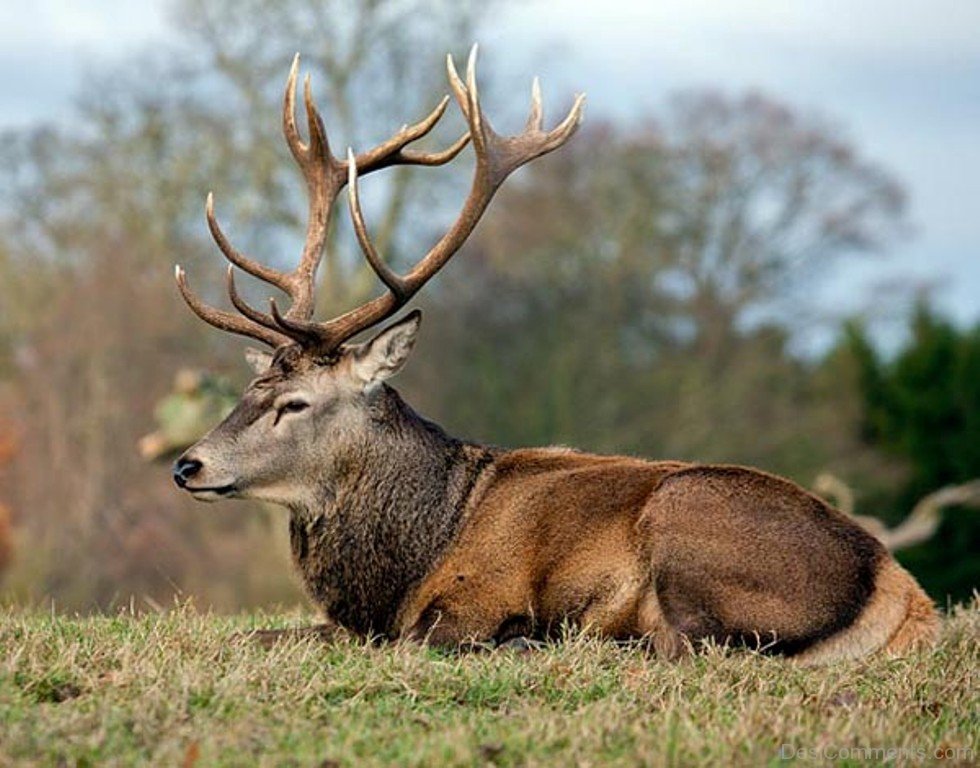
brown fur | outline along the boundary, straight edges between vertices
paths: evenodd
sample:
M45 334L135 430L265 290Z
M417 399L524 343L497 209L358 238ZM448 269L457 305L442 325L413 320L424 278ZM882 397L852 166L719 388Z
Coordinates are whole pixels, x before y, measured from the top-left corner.
M865 609L854 623L843 631L812 646L796 658L802 663L818 663L847 658L857 658L881 649L889 654L900 655L932 644L938 636L939 622L933 603L910 575L890 558L882 564L876 579L876 590Z
M469 518L452 548L406 603L399 616L400 633L441 644L508 639L506 629L517 626L527 635L547 635L565 621L613 638L648 637L659 652L672 658L701 639L757 645L816 662L882 650L902 652L934 637L937 618L934 609L912 578L892 560L877 541L844 516L790 482L755 470L593 456L557 449L538 449L502 453L470 502Z

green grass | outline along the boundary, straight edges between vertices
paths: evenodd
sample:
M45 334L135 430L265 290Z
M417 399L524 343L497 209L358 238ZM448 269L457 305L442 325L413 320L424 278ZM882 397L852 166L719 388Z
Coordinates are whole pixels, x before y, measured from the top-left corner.
M532 653L496 652L452 656L412 646L373 647L349 640L322 646L306 640L282 643L270 650L228 640L242 629L304 623L302 616L203 616L186 605L162 615L68 618L19 609L0 610L0 766L11 765L358 765L778 765L783 744L795 750L892 749L933 762L936 748L953 757L944 764L969 764L980 749L978 674L980 667L980 604L958 609L945 621L942 643L934 650L909 659L877 659L809 670L751 653L713 649L676 665L660 662L640 650L578 637ZM887 753L855 753L837 765L865 765L884 762Z

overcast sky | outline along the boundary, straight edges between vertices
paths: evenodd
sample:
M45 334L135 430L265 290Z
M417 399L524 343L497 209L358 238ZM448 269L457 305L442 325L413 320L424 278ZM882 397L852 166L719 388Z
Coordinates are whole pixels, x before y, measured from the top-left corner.
M843 269L828 296L856 307L879 281L897 275L940 282L938 297L946 310L963 322L980 320L980 0L805 0L601 0L541 0L530 3L515 2L507 13L481 33L485 60L512 73L531 68L544 77L546 94L567 95L572 89L588 91L590 112L613 114L629 119L657 107L672 89L706 85L731 90L758 88L793 105L820 112L845 129L862 151L894 172L910 191L915 238L895 249L886 260L866 261ZM165 0L41 0L19 3L0 3L0 129L68 117L81 74L89 64L108 65L167 34Z

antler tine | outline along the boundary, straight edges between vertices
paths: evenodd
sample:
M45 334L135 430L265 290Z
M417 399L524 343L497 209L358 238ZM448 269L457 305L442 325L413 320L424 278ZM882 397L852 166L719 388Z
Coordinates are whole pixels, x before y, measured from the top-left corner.
M286 277L283 273L265 266L244 255L232 245L223 232L215 217L213 193L209 192L206 201L205 211L208 226L214 240L228 260L246 272L258 278L285 290L287 284Z
M585 94L577 94L573 105L566 117L559 125L546 134L546 140L543 145L543 149L536 157L559 148L572 136L582 122L585 99Z
M398 163L406 165L431 166L439 166L447 163L454 159L470 141L470 135L467 131L451 145L441 152L424 152L406 149L398 152Z
M275 347L289 341L288 337L281 333L254 323L247 318L209 306L198 298L190 289L187 284L185 272L179 265L175 265L175 278L180 292L185 301L194 313L203 320L216 328L251 338Z
M530 112L525 127L525 131L537 131L541 130L543 123L543 110L539 77L535 76L532 82L532 94Z
M414 125L404 127L394 136L385 142L369 150L356 155L356 165L362 175L396 164L407 165L438 166L449 162L459 154L469 141L469 132L465 133L445 150L436 152L427 152L405 149L406 146L429 134L444 114L450 100L449 96L445 96L430 114Z
M284 97L282 118L283 130L288 145L297 163L301 163L306 148L297 129L295 118L295 93L300 57L299 53L296 53L292 62L287 80Z
M316 160L322 160L328 162L335 162L330 152L328 140L322 119L313 99L312 92L311 77L308 73L304 79L304 102L307 115L308 131L310 139L308 151L311 157Z
M282 288L290 297L291 303L286 313L287 318L309 319L313 313L315 300L314 295L316 272L323 255L333 203L344 183L341 164L332 156L323 122L312 95L311 77L307 75L304 79L304 100L308 129L308 143L302 142L295 120L295 104L299 59L298 53L294 60L287 81L283 110L283 130L291 151L305 179L309 196L308 217L305 243L299 263L293 271L284 275Z
M348 166L348 198L350 214L357 239L368 262L379 278L396 297L403 295L405 287L402 279L391 270L379 255L369 236L360 205L358 181L358 166L356 158L352 149L348 148L347 162Z
M478 155L486 153L487 137L484 126L485 120L480 107L476 76L476 65L478 50L478 45L474 44L470 51L467 63L466 78L466 91L468 108L467 113L467 121L470 127L471 136ZM489 128L488 122L485 128Z
M266 328L278 331L278 328L272 316L254 308L245 301L238 292L235 281L234 268L229 264L226 275L226 286L229 297L233 305L242 315L251 320Z
M284 316L279 310L274 297L269 299L271 315L277 327L294 341L307 348L320 348L323 344L324 335L320 332L318 323L290 318L288 312Z
M446 64L447 74L450 86L457 103L465 118L468 118L469 112L469 105L466 86L458 75L453 57L451 53L447 53L446 60Z

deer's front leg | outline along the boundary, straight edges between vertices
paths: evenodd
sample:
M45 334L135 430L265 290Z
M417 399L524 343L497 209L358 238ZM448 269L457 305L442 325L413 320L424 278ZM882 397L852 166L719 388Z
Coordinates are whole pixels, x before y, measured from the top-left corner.
M528 617L509 613L498 606L491 607L478 601L456 601L444 596L429 602L411 621L407 628L399 634L404 639L446 649L459 651L488 650L500 647L521 650L529 649L532 645L533 628Z
M236 634L231 638L235 641L255 643L266 649L271 648L280 642L286 642L311 639L324 642L328 642L338 638L349 636L345 629L334 623L326 623L306 627L279 629L260 629Z
M465 651L486 650L492 649L495 645L492 633L487 631L484 626L475 626L450 612L436 608L426 609L415 623L401 636L405 639L447 650Z

